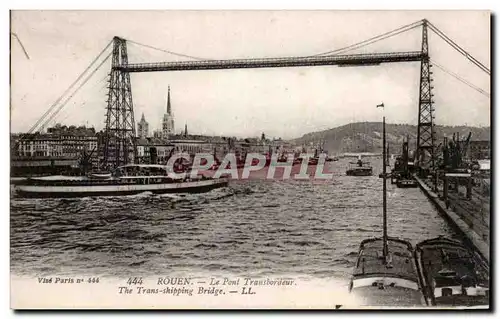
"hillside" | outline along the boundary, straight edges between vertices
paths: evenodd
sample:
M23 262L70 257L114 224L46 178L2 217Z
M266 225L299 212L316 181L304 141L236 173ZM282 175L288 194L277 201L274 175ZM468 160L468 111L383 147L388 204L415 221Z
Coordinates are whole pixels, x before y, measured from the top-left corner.
M324 147L330 154L349 152L382 152L382 122L359 122L349 124L324 131L309 133L290 141L295 145L316 145L324 141ZM401 150L403 139L408 135L410 140L410 150L416 149L417 129L417 125L399 124L386 124L386 136L390 151L396 153ZM435 128L437 139L437 144L442 142L444 136L452 137L454 133L459 133L461 139L465 138L469 132L472 132L471 140L490 140L490 127L442 126L436 125Z

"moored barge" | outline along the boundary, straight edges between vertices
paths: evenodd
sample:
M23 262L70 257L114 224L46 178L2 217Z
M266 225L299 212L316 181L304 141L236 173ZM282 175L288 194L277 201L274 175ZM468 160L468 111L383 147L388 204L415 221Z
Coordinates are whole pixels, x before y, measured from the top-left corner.
M386 145L385 116L383 122L383 170L382 174L383 182L383 207L382 211L383 233L382 238L371 238L363 240L360 245L356 265L354 269L349 288L350 293L354 296L357 306L384 307L421 307L426 305L426 300L423 293L419 275L414 257L411 243L403 239L388 236L387 217L387 190L386 181L387 177L386 166Z
M385 249L384 247L384 238L373 238L363 240L360 245L357 262L352 277L349 288L350 293L354 296L357 306L386 307L422 307L427 305L420 284L417 269L413 257L413 249L411 244L407 241L402 239L389 237L385 241ZM384 250L388 252L385 255Z
M470 307L485 308L489 307L489 266L482 256L458 241L442 237L438 237L418 243L415 250L415 257L419 270L425 296L429 305L440 307Z

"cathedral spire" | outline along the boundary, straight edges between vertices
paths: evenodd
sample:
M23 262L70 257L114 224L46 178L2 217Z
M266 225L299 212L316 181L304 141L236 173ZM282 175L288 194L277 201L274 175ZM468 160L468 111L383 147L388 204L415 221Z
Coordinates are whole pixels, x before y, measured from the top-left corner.
M172 109L171 105L170 94L170 85L168 86L167 103L167 108L166 112L163 117L162 124L162 134L163 138L167 138L171 135L174 134L174 122Z
M167 103L167 114L171 115L172 114L171 112L171 108L170 93L170 84L168 87Z

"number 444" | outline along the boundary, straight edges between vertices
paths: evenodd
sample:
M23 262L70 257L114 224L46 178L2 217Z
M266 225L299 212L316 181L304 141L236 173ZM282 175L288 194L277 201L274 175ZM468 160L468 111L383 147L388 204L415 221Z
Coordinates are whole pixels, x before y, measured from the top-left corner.
M142 285L143 282L142 277L129 277L127 281L127 284L130 285Z

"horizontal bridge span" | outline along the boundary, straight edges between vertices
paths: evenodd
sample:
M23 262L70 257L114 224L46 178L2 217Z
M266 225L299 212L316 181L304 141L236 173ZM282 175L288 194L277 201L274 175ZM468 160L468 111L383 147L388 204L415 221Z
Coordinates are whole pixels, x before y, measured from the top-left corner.
M340 66L373 65L386 63L420 61L426 56L420 51L412 51L410 52L386 53L358 54L304 57L264 58L240 59L218 60L185 61L179 62L167 62L149 63L131 64L115 66L114 68L125 72L147 72L170 71L204 70L227 69L262 68L293 67L338 65Z

